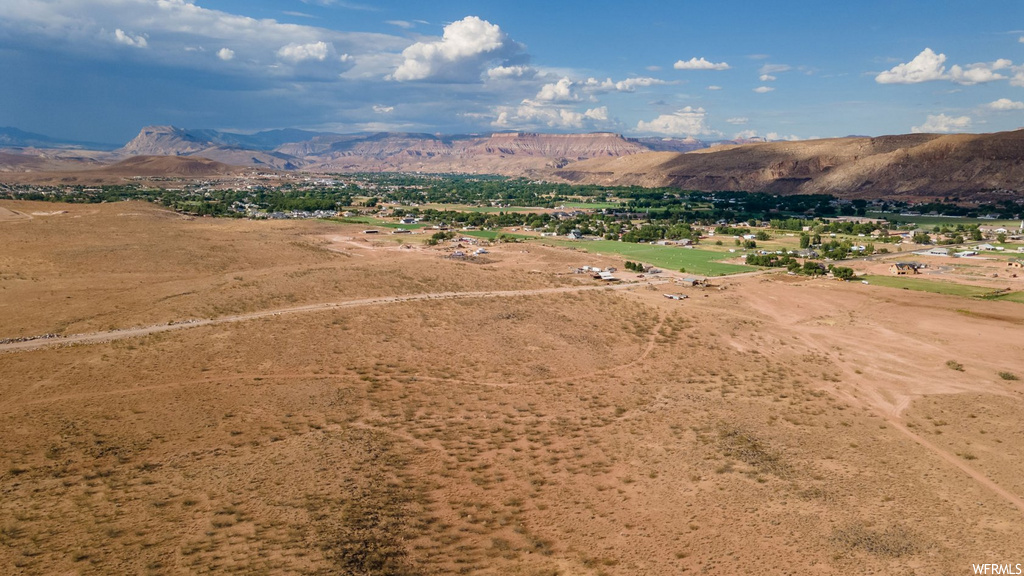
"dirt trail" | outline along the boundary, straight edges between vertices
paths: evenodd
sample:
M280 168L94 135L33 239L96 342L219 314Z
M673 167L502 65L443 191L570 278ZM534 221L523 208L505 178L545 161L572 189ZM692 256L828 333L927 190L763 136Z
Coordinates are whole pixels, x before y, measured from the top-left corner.
M947 463L960 470L982 486L1024 512L1024 499L1008 491L982 473L967 464L957 456L932 443L908 428L903 421L902 415L914 398L931 394L954 393L960 390L953 386L938 384L910 387L872 385L862 378L860 383L867 385L853 390L848 383L825 387L828 392L856 406L867 408L882 418L900 432ZM747 295L760 312L791 334L808 349L827 357L837 345L850 349L856 348L857 338L846 338L833 331L816 330L810 322L816 318L815 311L791 311L784 315L766 302L763 295L753 292ZM928 350L943 351L935 343L919 338L914 344ZM986 392L999 394L999 390L989 388ZM892 378L889 384L900 381L900 378ZM977 391L987 388L979 384ZM876 343L879 332L876 328Z
M47 347L77 344L90 344L132 338L157 333L218 324L237 322L286 314L320 311L341 308L370 306L404 302L439 299L486 298L525 296L599 290L625 290L643 286L663 284L665 281L628 284L606 285L593 285L502 291L449 292L415 294L411 295L360 299L348 301L321 303L221 317L212 319L197 319L174 323L57 337L43 338L0 344L0 352L16 352L33 350Z

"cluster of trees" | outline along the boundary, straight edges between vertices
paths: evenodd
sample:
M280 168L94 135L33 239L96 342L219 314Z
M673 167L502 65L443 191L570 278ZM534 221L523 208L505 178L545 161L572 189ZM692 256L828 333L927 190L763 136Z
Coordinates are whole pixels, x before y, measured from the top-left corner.
M852 268L829 265L828 267L817 261L811 260L800 261L789 254L749 254L746 258L746 264L755 266L784 268L793 273L811 276L818 276L831 272L834 277L844 280L854 279L855 275Z
M645 271L644 264L630 261L626 261L624 264L624 269L628 270L641 273Z

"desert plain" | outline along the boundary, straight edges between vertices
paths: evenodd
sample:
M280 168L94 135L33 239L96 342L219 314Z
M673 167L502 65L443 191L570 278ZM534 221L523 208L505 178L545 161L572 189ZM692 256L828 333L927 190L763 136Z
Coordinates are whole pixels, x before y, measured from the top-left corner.
M464 261L405 237L363 235L359 226L325 221L262 221L192 218L141 202L82 205L7 201L0 203L0 524L0 567L8 574L187 574L212 572L326 574L971 574L972 564L1024 562L1024 305L773 273L717 278L707 288L682 288L647 278L611 286L567 270L581 265L622 266L619 260L535 245L506 244L490 247L487 256ZM685 301L663 298L667 291L686 293Z

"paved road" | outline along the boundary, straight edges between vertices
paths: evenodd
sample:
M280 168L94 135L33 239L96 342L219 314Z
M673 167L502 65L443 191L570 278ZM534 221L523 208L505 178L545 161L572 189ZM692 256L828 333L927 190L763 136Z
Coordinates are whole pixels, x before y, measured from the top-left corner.
M508 297L602 290L626 290L642 286L665 284L667 282L655 280L641 283L625 283L610 285L592 285L505 291L450 292L416 294L401 296L370 298L336 302L321 303L208 319L201 319L108 331L36 339L0 344L0 352L15 352L33 350L47 347L77 344L89 344L137 337L157 333L211 325L238 322L273 316L345 308L381 305L393 303L427 300Z

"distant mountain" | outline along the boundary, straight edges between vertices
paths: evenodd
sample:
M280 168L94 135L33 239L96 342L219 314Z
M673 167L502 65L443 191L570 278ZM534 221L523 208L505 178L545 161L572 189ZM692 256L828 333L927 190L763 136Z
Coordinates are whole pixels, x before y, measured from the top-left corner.
M108 150L114 150L118 145L90 142L83 142L59 139L40 134L28 132L12 127L0 127L0 148L22 148L26 147L41 148Z
M124 156L195 156L237 166L258 166L274 169L292 170L298 168L302 163L299 159L285 154L239 144L244 141L268 143L295 136L318 135L301 131L277 131L249 136L227 133L211 130L187 130L170 126L150 126L142 129L136 137L115 152Z
M1024 131L969 135L912 134L876 137L852 137L793 142L767 142L759 138L709 142L688 138L627 138L615 133L551 134L524 132L452 135L389 132L342 134L296 130L276 130L247 135L206 129L188 130L170 126L148 126L124 146L110 153L43 148L52 139L11 129L0 130L0 142L32 143L40 148L8 149L0 159L0 173L27 173L102 165L130 157L174 156L205 159L232 166L319 172L391 171L495 174L591 184L661 186L700 190L735 190L790 194L827 193L842 197L966 198L993 199L1024 196ZM149 173L167 169L175 174L210 169L200 165L175 165L175 170L151 160L145 165ZM144 167L127 163L125 170Z
M878 198L883 197L928 198L956 197L981 199L1020 198L1024 192L1024 130L989 134L910 134L872 138L860 137L713 147L687 153L653 152L618 158L606 158L583 161L549 172L548 177L568 182L611 185L663 186L706 191L731 190L791 194L827 193L842 197Z

